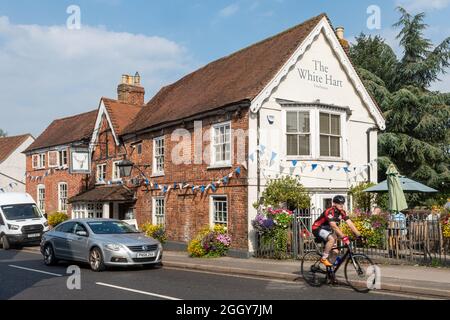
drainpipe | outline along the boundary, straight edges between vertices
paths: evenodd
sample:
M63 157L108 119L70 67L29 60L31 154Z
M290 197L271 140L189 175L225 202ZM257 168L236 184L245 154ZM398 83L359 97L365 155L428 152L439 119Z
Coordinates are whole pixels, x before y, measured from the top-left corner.
M377 126L369 128L366 132L367 138L367 163L370 163L371 159L370 146L371 146L370 133L374 131L378 131L378 127ZM372 181L371 180L371 169L369 165L368 174L368 182Z
M261 186L260 175L261 171L260 166L260 152L257 152L257 199L259 202L260 196ZM257 115L257 145L259 148L260 142L260 110L258 110Z

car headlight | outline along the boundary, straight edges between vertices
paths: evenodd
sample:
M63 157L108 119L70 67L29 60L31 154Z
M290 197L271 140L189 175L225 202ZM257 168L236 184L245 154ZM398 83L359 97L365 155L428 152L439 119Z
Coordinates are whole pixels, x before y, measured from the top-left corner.
M14 225L8 224L8 228L11 230L19 230L20 226L16 225Z
M44 227L48 227L48 222L46 221L43 223Z
M106 246L105 244L105 248L108 250L113 251L120 251L122 248L122 246L118 244L108 244Z
M161 243L158 243L158 250L162 250L163 248Z

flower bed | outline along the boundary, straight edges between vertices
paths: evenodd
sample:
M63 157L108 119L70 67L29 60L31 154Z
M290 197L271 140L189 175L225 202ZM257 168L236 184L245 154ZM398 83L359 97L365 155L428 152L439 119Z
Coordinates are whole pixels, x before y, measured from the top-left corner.
M147 235L145 236L151 237L158 240L161 244L164 244L167 240L167 239L164 226L160 225L153 225L150 223L146 223L141 226L142 233L143 232Z
M268 208L262 213L258 214L252 222L253 227L259 236L260 246L265 247L265 249L273 251L273 256L278 259L286 258L288 246L288 230L291 225L293 218L293 214L291 211L284 209L276 209Z
M217 225L212 229L206 227L200 231L198 235L189 243L188 248L188 252L191 257L220 257L226 255L231 245L232 241L231 237L227 233L227 228L221 225Z
M367 246L375 248L383 248L385 239L385 232L387 228L388 224L388 218L387 214L373 215L369 213L363 213L357 212L350 215L351 219L355 226L360 232L363 237L367 240ZM342 223L341 226L342 231L348 236L352 236L353 234L348 226L344 223Z

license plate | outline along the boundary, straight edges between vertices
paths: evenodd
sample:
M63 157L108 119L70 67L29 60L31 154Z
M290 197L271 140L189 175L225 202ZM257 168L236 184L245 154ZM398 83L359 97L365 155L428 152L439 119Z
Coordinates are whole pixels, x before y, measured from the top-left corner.
M28 234L28 238L37 238L41 236L41 234L39 233L35 234Z
M156 252L148 252L144 253L137 253L137 258L151 258L156 256Z

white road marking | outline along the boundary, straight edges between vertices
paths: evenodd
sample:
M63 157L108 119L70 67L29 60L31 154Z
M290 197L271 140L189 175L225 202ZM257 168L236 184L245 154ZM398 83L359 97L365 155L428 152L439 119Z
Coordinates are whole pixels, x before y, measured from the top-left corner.
M64 275L48 272L44 271L35 269L28 268L15 265L9 265L9 267L20 269L33 272L45 274L61 277Z
M132 292L145 295L156 297L169 300L181 300L181 299L168 296L162 295L157 294L144 291L127 288L113 285L99 282L96 282L97 285L113 288L126 291Z

